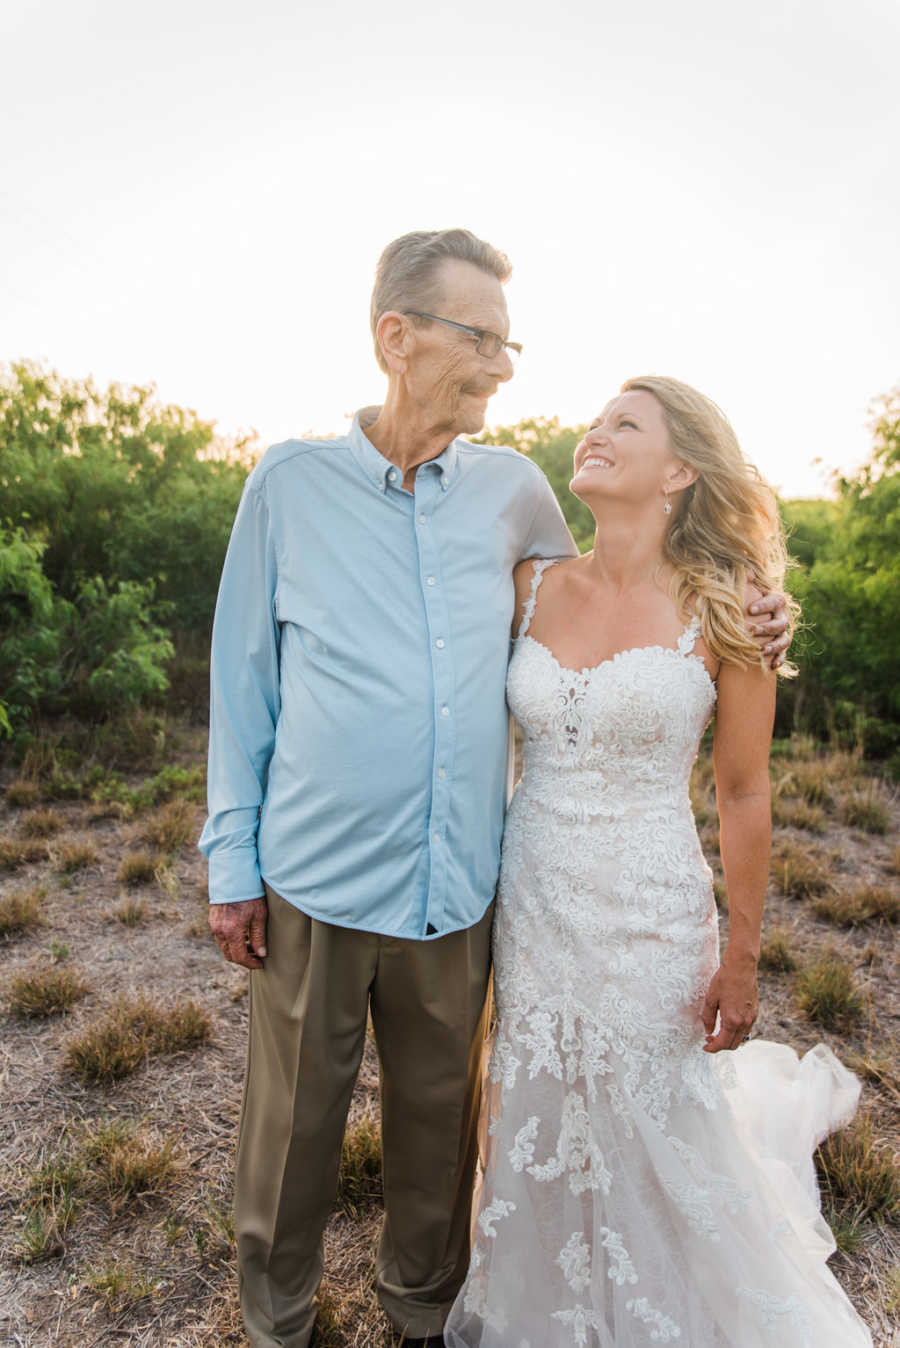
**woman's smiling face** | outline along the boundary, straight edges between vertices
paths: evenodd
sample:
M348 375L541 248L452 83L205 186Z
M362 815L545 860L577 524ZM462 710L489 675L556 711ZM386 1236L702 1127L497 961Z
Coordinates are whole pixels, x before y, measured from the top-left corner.
M632 502L664 494L667 480L680 463L671 453L668 433L661 405L653 395L644 390L632 390L616 396L595 420L574 453L574 475L569 488L580 498L586 500L598 493L613 493Z

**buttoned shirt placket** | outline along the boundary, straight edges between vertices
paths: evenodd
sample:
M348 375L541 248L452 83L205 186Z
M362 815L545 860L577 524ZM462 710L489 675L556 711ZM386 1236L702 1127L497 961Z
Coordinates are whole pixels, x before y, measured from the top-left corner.
M427 818L428 881L425 889L420 934L428 937L439 931L444 919L448 880L447 839L456 738L455 685L450 620L442 574L438 535L440 503L452 486L455 454L449 465L439 460L424 464L417 470L412 498L400 486L400 470L392 469L386 473L387 489L398 491L412 507L412 516L427 637L433 695L433 743L430 811Z

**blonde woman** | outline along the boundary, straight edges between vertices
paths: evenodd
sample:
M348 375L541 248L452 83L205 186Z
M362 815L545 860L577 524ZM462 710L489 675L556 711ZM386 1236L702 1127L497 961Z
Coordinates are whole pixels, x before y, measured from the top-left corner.
M754 592L781 586L786 554L773 495L745 461L727 419L705 396L671 378L630 379L577 446L571 490L591 507L597 526L593 551L580 558L519 564L515 647L508 677L508 703L525 731L525 769L507 819L493 944L498 1023L490 1063L487 1157L469 1272L444 1332L450 1348L642 1348L677 1342L685 1348L863 1348L872 1338L824 1264L834 1245L817 1207L811 1151L823 1134L853 1114L859 1086L823 1045L799 1062L790 1048L758 1041L743 1045L758 1012L756 975L770 840L768 757L777 681L746 631L742 610ZM729 909L729 938L721 956L711 874L701 852L689 803L688 780L700 737L713 715L717 800Z

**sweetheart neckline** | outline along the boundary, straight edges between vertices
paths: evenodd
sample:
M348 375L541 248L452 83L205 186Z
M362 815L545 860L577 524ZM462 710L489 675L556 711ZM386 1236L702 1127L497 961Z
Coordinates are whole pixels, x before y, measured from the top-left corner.
M563 665L547 646L529 633L525 633L518 636L517 641L530 641L550 658L561 672L579 677L594 673L606 666L614 665L623 657L645 652L658 652L697 662L701 668L713 693L717 696L717 688L701 656L692 651L683 653L676 647L666 647L660 644L652 644L627 648L617 652L593 666L584 667L580 670Z

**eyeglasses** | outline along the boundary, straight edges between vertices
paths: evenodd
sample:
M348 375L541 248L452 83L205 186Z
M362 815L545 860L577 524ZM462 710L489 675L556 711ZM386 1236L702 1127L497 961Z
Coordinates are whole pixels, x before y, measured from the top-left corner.
M508 341L491 331L476 328L420 311L409 310L403 311L406 316L414 316L459 330L476 338L476 351L487 359L494 359L503 348L511 358L520 355L522 351L522 345L516 342Z

